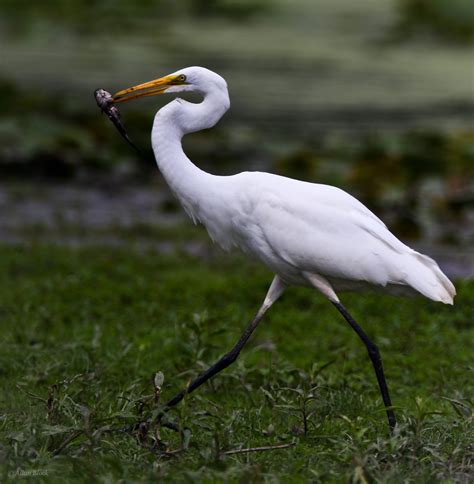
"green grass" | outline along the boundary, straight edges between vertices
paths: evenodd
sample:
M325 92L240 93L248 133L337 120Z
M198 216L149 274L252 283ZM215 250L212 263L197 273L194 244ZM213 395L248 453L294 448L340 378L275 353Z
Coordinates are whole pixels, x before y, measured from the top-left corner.
M161 370L165 377L161 398L166 400L232 345L261 302L272 276L263 269L234 256L201 260L179 254L168 256L107 248L66 249L52 246L6 247L0 248L0 330L2 343L0 353L0 480L13 480L28 473L37 481L90 481L113 482L117 480L269 482L467 482L472 474L472 361L474 282L459 282L457 303L454 308L419 299L399 299L369 295L344 295L343 301L380 347L400 425L396 435L390 437L373 372L362 344L329 303L309 289L291 288L271 310L235 365L185 399L167 418L181 427L181 435L167 428L151 429L148 434L116 431L149 418L157 408L152 377ZM294 443L290 448L247 454L223 455L228 449Z

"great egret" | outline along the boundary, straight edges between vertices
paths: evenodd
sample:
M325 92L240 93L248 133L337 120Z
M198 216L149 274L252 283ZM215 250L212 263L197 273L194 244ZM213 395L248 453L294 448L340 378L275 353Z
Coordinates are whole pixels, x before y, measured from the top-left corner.
M316 288L335 306L364 343L373 365L391 429L395 428L396 420L385 379L379 350L340 302L336 291L363 290L373 286L389 294L420 294L430 299L452 305L456 290L434 260L411 249L396 238L379 218L354 197L335 187L300 181L264 172L244 172L231 176L214 176L196 167L183 152L181 140L184 135L214 126L228 109L230 104L226 82L221 76L203 67L189 67L164 77L117 92L112 99L116 103L164 93L197 92L204 98L201 103L193 103L177 98L159 110L155 115L151 138L154 152L158 166L170 187L190 217L205 226L211 238L225 249L235 246L257 257L276 274L261 307L234 347L212 366L201 374L165 405L172 407L214 375L233 363L266 312L289 285L301 285Z

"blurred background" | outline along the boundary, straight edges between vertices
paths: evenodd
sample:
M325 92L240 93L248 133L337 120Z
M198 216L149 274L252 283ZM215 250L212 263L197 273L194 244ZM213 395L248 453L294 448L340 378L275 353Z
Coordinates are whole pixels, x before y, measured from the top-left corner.
M474 66L473 62L474 4L471 0L216 0L43 0L1 0L0 11L0 242L18 244L41 242L72 245L124 245L167 252L180 249L205 256L215 250L201 229L194 229L175 202L157 170L148 140L154 112L171 99L162 95L122 106L122 117L131 137L147 156L139 158L97 108L92 93L99 86L111 92L161 76L190 65L203 65L225 76L230 90L232 108L214 129L186 137L185 149L195 164L215 174L229 174L245 170L265 170L310 181L337 185L349 191L375 211L399 237L438 259L445 270L453 277L474 277Z

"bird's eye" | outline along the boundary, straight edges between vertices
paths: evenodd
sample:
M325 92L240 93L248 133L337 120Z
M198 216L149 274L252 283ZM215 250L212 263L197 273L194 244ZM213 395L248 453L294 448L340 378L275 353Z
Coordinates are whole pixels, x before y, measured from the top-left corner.
M186 76L184 74L180 74L182 75L179 75L177 79L178 81L182 82L186 81Z

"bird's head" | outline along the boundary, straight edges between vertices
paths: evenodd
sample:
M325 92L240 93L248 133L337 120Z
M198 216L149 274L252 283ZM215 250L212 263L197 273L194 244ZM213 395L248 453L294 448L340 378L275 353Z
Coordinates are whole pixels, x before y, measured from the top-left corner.
M114 103L129 101L135 99L167 93L176 93L188 91L192 91L200 93L204 95L211 92L221 92L227 94L227 84L223 78L209 69L195 66L182 69L171 74L151 81L122 90L114 94L113 99Z

